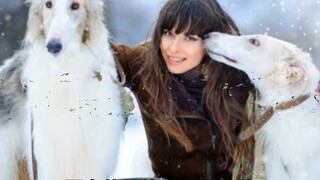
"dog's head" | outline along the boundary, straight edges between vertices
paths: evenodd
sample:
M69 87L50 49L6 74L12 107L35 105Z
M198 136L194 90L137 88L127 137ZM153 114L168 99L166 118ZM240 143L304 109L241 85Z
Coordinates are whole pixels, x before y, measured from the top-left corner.
M30 6L26 40L30 43L39 42L40 39L47 48L48 52L55 56L57 56L63 52L67 47L72 48L79 49L82 44L92 40L92 36L95 26L100 27L99 23L103 21L103 0L29 0Z
M319 72L316 66L312 62L312 60L309 54L303 52L294 45L284 41L263 35L234 36L218 33L211 33L205 41L205 47L210 57L215 60L245 71L257 88L269 94L278 93L285 96L289 95L294 96L311 91L315 89L319 78Z

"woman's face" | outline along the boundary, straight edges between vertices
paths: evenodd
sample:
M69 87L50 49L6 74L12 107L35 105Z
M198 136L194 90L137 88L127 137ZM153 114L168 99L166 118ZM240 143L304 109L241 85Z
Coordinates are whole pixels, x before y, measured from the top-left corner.
M175 29L171 30L164 30L161 39L160 47L162 55L165 61L167 67L170 72L175 74L179 74L184 73L200 64L205 54L205 50L203 46L203 39L195 35L191 35L187 36L183 33L175 34Z

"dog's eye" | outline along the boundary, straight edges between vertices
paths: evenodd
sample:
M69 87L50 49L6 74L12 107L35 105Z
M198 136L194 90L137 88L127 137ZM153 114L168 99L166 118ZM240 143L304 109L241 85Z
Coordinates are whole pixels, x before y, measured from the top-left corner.
M254 38L250 38L249 41L249 43L255 46L259 47L260 46L260 42L256 39Z
M73 2L71 5L71 9L74 10L78 10L80 6L81 5L77 2Z
M53 5L51 1L47 1L45 4L46 7L50 9L51 9Z

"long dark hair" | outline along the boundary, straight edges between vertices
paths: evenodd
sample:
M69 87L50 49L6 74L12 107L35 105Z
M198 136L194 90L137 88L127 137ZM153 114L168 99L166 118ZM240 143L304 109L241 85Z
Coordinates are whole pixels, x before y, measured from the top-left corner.
M158 20L156 24L146 63L142 70L144 89L149 93L148 102L152 109L152 117L156 120L166 133L168 137L172 137L184 145L187 151L191 151L193 147L191 142L186 136L182 129L182 125L176 119L179 109L176 102L172 100L174 93L179 92L186 93L181 86L177 84L172 74L168 70L161 54L160 46L162 34L164 29L171 30L175 28L175 34L184 33L187 35L196 35L201 37L210 32L216 31L231 34L240 35L239 30L234 22L228 14L224 11L216 0L169 0L164 6L160 12ZM237 90L237 87L246 84L250 85L248 77L242 72L212 60L208 60L209 79L203 93L202 100L202 104L204 108L209 114L210 119L218 128L222 137L223 148L221 152L225 152L227 162L234 157L234 151L236 146L237 130L238 125L244 121L245 117L244 108L250 86L246 89ZM175 92L173 92L171 88L173 88ZM210 57L205 56L205 59Z

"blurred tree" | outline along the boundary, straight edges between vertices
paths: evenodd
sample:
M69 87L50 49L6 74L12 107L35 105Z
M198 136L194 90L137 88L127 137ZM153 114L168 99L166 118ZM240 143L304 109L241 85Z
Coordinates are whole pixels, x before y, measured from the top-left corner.
M5 59L9 57L13 54L13 51L17 50L20 46L22 40L24 36L26 26L28 9L26 4L24 4L22 0L0 0L0 64Z
M267 34L293 43L311 54L316 64L320 67L320 51L318 50L320 47L320 11L317 10L320 8L320 0L309 0L305 1L295 0L272 0L266 1L244 0L240 1L228 0L219 0L225 10L229 12L238 25L243 34ZM129 0L104 0L107 6L106 13L106 22L111 34L111 40L116 43L120 43L132 45L145 40L151 35L153 23L155 22L158 12L166 0L137 0L133 1ZM0 61L12 55L14 50L18 49L23 38L25 30L27 18L27 7L23 2L25 0L0 0Z

